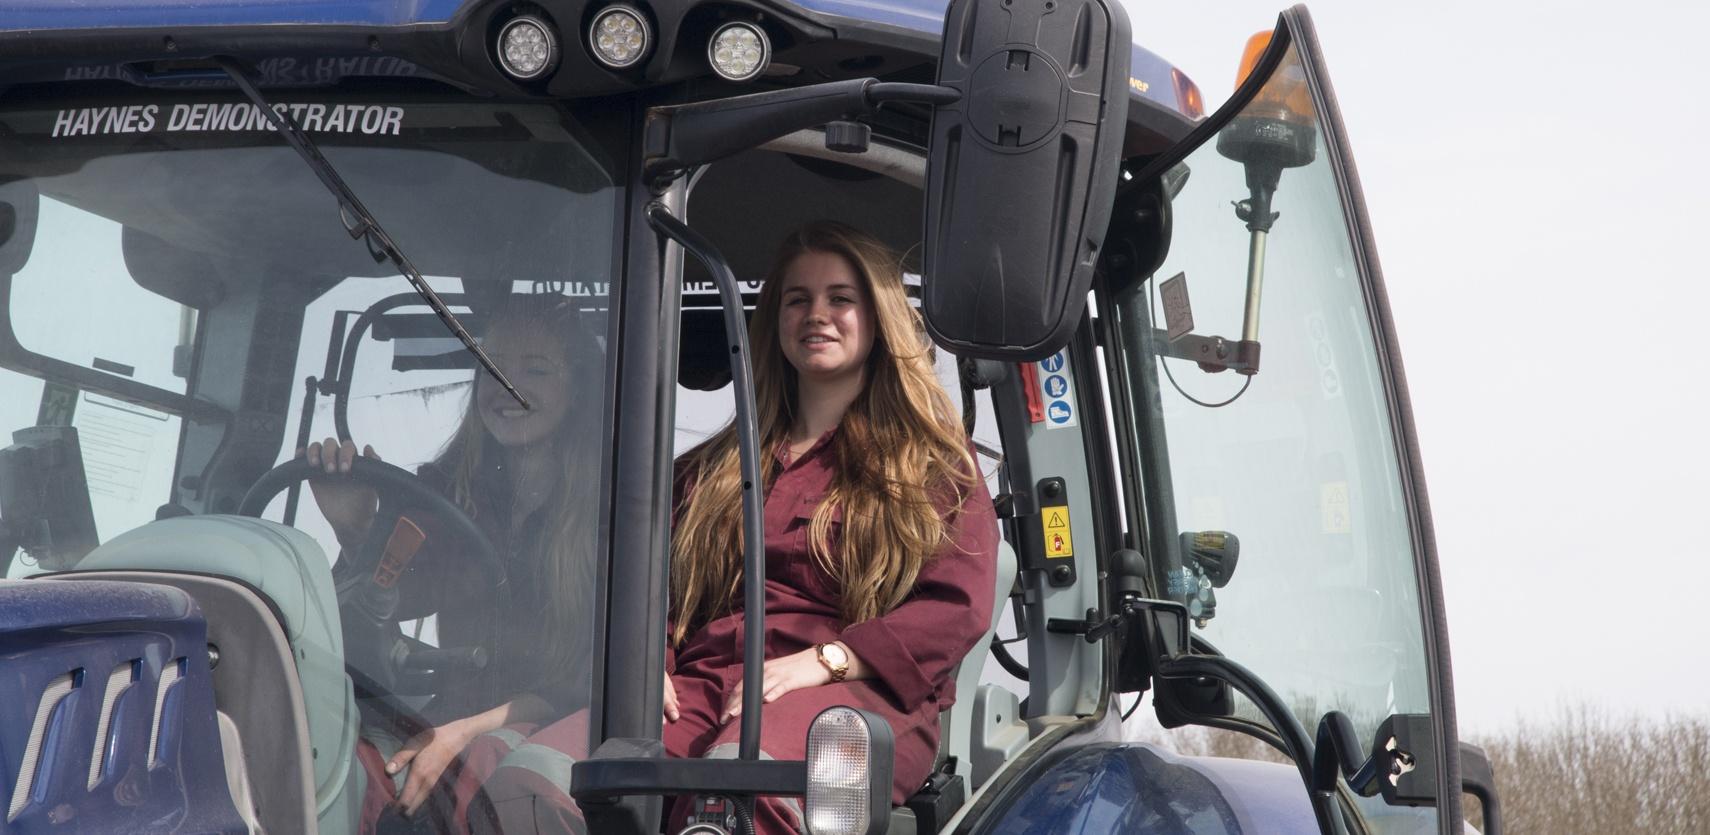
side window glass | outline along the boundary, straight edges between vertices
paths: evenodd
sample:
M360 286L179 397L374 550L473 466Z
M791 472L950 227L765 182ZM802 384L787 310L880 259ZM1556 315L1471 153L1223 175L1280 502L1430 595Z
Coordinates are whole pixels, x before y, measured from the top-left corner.
M119 225L55 199L42 197L30 257L10 279L8 326L21 351L36 355L29 363L56 362L71 366L90 379L112 377L135 381L170 394L184 394L196 331L196 311L138 285L126 265ZM13 433L40 425L63 425L75 428L94 526L91 546L154 519L157 509L169 501L180 431L180 418L144 404L117 399L62 382L45 384L40 378L12 371L0 371L0 448L21 440ZM6 572L11 577L63 567L53 554L45 562L21 553Z
M34 353L180 394L185 392L190 347L195 333L195 311L136 284L126 263L119 224L51 198L42 197L32 257L12 279L10 327L21 347Z

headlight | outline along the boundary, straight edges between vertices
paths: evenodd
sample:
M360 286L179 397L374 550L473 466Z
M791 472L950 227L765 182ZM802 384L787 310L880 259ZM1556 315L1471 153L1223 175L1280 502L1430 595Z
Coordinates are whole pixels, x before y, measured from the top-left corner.
M877 832L888 824L894 752L894 734L886 721L875 714L842 705L820 712L809 728L806 747L807 783L804 810L806 828L811 835L866 835Z
M538 17L524 15L511 20L500 31L497 41L498 62L506 73L519 80L527 80L541 76L554 66L558 59L558 45L551 27Z
M770 63L771 47L767 35L759 26L748 22L737 21L724 24L715 31L708 44L708 59L712 68L720 77L733 82L747 81L759 75Z
M607 7L593 18L588 35L590 48L599 62L612 69L622 69L638 63L651 48L651 31L646 17L637 8L620 4Z

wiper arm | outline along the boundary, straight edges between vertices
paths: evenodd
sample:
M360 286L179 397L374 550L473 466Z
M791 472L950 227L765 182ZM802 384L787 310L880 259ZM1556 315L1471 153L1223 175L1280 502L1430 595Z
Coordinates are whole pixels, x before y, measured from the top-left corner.
M288 112L276 110L259 91L236 62L227 58L213 59L253 104L264 112L275 129L304 160L338 201L341 221L352 238L364 240L376 262L390 259L416 292L489 374L525 409L532 408L527 400L493 362L425 280L423 276L368 210Z

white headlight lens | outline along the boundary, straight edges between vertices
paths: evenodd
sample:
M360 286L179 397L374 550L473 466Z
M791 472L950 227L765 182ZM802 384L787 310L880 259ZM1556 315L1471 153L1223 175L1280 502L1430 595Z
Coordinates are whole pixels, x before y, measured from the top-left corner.
M709 62L717 75L731 81L746 81L759 75L769 65L771 48L764 30L756 25L744 22L730 22L717 29L709 43L708 52Z
M538 77L552 67L557 62L557 45L551 29L543 20L530 16L524 16L508 22L501 31L498 40L498 56L501 67L505 72L518 79L528 79Z
M808 777L804 807L808 832L814 835L860 835L867 831L870 806L869 775L872 755L869 730L865 718L855 710L847 708L831 708L821 713L809 728L806 750Z
M590 28L590 45L595 56L602 64L615 69L631 66L642 59L650 46L651 34L646 18L637 10L630 6L616 5L601 11L594 19Z

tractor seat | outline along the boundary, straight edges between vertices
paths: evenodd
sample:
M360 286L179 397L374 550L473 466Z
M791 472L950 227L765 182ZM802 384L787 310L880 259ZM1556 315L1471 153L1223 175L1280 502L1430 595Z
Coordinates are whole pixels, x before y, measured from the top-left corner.
M361 768L352 766L359 722L350 682L344 671L341 631L331 571L322 548L305 533L277 523L240 516L185 516L152 522L112 539L89 553L74 570L52 575L55 579L115 580L161 584L181 589L195 600L206 618L216 705L227 744L227 771L235 799L247 791L257 827L266 832L302 831L311 820L324 832L355 831L366 779Z

